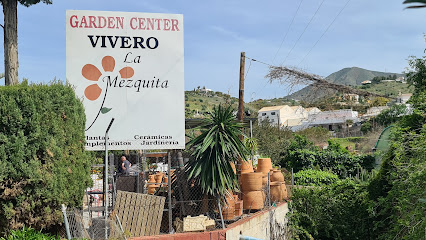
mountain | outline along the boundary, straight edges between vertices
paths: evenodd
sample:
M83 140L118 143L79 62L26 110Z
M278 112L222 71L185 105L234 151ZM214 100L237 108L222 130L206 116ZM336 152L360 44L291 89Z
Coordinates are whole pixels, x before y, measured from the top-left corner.
M329 76L325 78L330 82L343 85L350 85L352 86L361 85L361 82L375 78L373 77L383 76L396 75L397 77L404 76L401 74L385 72L381 72L368 70L356 67L351 67L353 68L345 68L329 75Z
M398 77L403 76L403 74L392 73L388 72L381 72L368 70L356 67L352 67L350 68L345 68L331 74L324 79L328 81L337 84L343 85L360 86L362 81L374 79L374 77L383 76L395 75ZM319 88L308 86L304 88L287 96L286 98L300 100L304 100L313 101L328 95L335 93L337 91L330 89Z

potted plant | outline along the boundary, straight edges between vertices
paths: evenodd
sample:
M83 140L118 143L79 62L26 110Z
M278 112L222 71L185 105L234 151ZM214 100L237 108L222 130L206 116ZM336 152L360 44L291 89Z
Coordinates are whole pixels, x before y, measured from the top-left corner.
M202 124L199 128L202 133L187 143L187 148L192 150L193 160L188 162L187 169L189 178L198 179L200 186L204 193L216 196L219 204L219 199L224 199L225 195L233 194L228 191L238 190L238 183L236 175L233 170L230 161L239 158L247 160L246 156L249 154L249 150L240 139L239 136L243 135L242 130L243 125L235 119L231 106L225 107L219 105L213 109L211 114L208 118L204 119Z

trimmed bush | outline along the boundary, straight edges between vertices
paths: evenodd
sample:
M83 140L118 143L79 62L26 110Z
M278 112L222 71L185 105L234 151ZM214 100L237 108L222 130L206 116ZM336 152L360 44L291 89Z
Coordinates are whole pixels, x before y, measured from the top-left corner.
M330 172L319 170L312 169L308 169L306 170L302 170L294 174L294 180L296 184L296 185L313 186L320 186L326 184L331 184L336 182L339 181L339 177L336 175Z
M49 228L63 222L59 205L64 204L70 207L81 206L85 188L91 185L89 153L84 151L85 138L84 134L85 118L84 109L81 103L76 97L71 87L58 83L53 83L49 85L27 85L24 81L22 85L0 87L0 183L0 232L5 232L25 226L30 226L36 229Z

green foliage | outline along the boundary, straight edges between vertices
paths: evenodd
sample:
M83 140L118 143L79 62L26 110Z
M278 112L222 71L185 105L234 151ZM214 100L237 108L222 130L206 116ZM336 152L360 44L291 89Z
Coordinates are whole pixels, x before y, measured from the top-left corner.
M36 231L35 229L31 228L23 227L22 229L18 230L12 230L7 237L1 237L0 240L58 240L61 238L53 236L52 236L48 234L45 234L40 231Z
M248 155L249 151L239 137L242 133L242 124L237 122L233 114L233 110L230 106L226 107L220 105L214 108L210 118L205 119L201 127L201 134L187 143L187 148L193 150L192 154L195 158L188 163L187 169L190 178L195 178L199 177L199 182L203 191L208 194L224 196L228 190L234 190L238 189L238 183L230 163L239 157L246 160L246 155Z
M330 132L326 129L322 127L312 127L297 132L298 135L302 135L307 137L306 138L316 144L324 143L327 142L330 137Z
M293 168L295 172L305 169L312 169L316 167L320 169L326 169L330 170L341 177L347 177L351 175L353 176L359 172L361 168L369 170L373 168L374 157L370 155L355 155L351 154L337 143L329 140L329 147L325 150L320 150L304 137L296 135L294 140L291 143L286 154L280 165L288 169Z
M294 180L296 185L311 186L318 186L331 184L336 182L339 181L339 177L331 172L319 170L312 169L308 169L306 170L302 170L294 174Z
M371 131L372 129L372 124L368 121L366 122L364 122L361 127L361 131L364 135L365 134Z
M247 148L248 149L250 150L250 154L253 155L257 152L258 148L258 143L256 138L248 138L248 137L244 139L244 144Z
M271 126L268 122L263 122L259 125L255 124L253 132L254 136L257 140L258 144L258 151L260 155L266 156L270 157L274 164L279 163L286 153L288 147L293 136L292 132L287 129L279 129L275 126Z
M84 134L85 118L84 110L81 103L76 97L71 87L58 83L54 83L49 86L45 85L27 85L24 81L23 85L0 87L0 150L0 213L0 232L20 228L26 225L36 229L47 228L62 222L62 215L60 209L60 204L64 204L70 207L81 205L85 189L91 184L89 154L84 150L85 138Z
M407 110L407 108L405 104L396 104L387 109L383 110L376 118L377 123L378 123L383 126L387 126L397 121L401 118L401 116L405 114Z
M371 104L373 107L382 106L386 106L386 105L390 100L388 98L382 97L376 97L372 100Z
M406 0L402 3L405 4L410 4L414 3L419 5L413 5L406 8L425 8L426 6L426 0Z
M410 69L406 74L407 76L407 82L415 87L415 90L412 97L411 96L410 102L416 110L420 112L424 115L426 112L426 55L420 58L411 57L409 61Z
M52 4L52 0L18 0L23 6L28 7L35 4L42 2L46 4Z
M293 232L294 239L335 239L340 240L372 239L372 222L368 212L369 204L368 196L365 185L358 184L351 180L347 179L329 185L325 185L321 187L312 187L294 188L293 193L292 200L289 205L290 210L288 214L289 220L289 224Z
M378 233L378 239L421 239L424 235L424 229L426 229L426 221L424 217L426 214L426 205L420 200L426 198L426 190L423 185L426 181L426 147L426 125L423 121L423 128L417 133L417 129L409 130L400 127L393 130L393 142L391 148L384 157L381 168L378 175L371 183L369 187L371 198L375 200L374 210L377 219L375 231Z

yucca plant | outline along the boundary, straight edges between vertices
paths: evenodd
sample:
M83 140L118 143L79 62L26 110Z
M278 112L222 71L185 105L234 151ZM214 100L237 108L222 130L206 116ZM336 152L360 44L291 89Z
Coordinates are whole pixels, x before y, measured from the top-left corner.
M204 193L224 197L228 192L228 190L234 190L238 189L238 184L236 176L229 162L239 158L247 161L246 157L250 152L238 136L243 135L242 130L243 124L237 121L230 106L226 107L218 105L213 110L209 118L205 119L200 127L202 133L187 143L187 148L193 150L192 154L195 158L188 163L187 170L189 174L189 178L197 178Z

